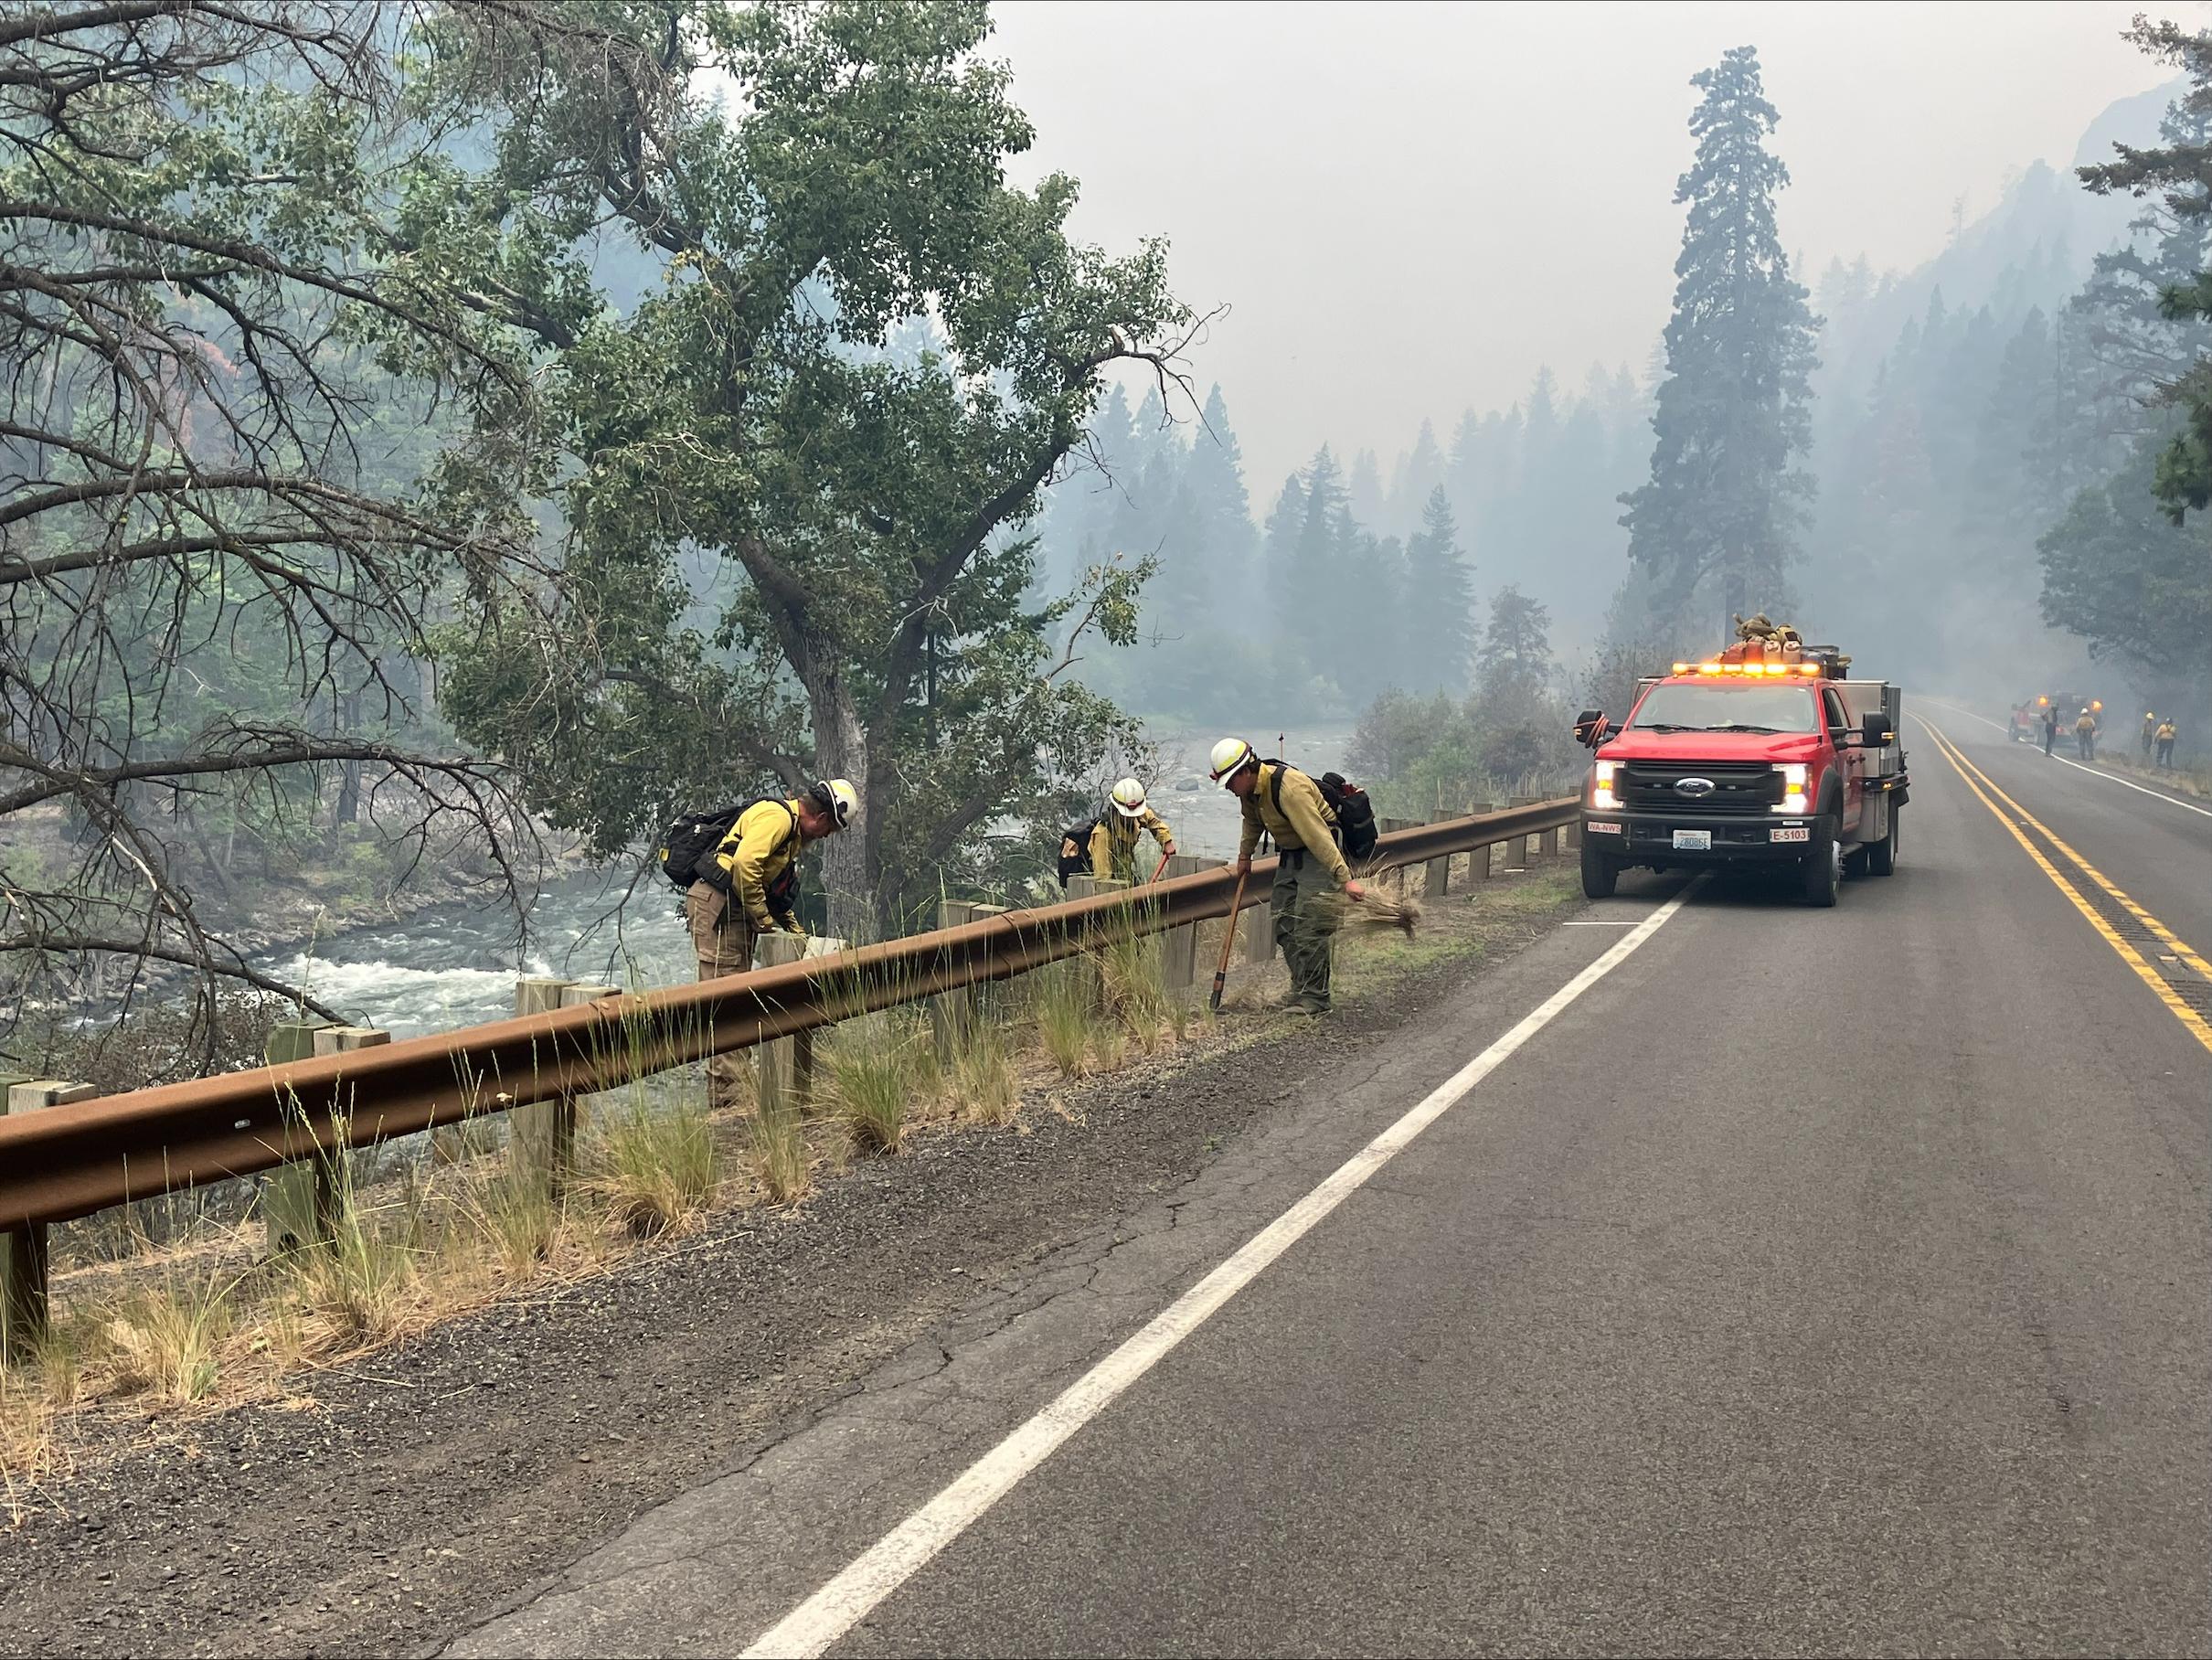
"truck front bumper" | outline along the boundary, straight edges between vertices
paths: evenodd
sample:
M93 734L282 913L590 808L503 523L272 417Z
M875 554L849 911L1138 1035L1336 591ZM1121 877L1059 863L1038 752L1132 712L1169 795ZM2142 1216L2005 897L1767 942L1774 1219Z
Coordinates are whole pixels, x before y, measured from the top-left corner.
M1799 862L1806 857L1822 824L1817 816L1698 814L1694 812L1637 813L1583 810L1580 817L1586 846L1630 864L1692 865L1754 862L1785 864ZM1701 835L1709 839L1709 846L1679 846L1678 839L1695 841Z

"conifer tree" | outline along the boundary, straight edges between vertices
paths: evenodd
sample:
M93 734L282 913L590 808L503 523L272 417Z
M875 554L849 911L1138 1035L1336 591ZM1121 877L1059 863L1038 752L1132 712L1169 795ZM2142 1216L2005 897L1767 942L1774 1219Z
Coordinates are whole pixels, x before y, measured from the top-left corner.
M1787 169L1764 145L1779 117L1763 95L1756 50L1747 47L1728 50L1718 65L1691 79L1704 96L1689 124L1698 146L1692 166L1679 179L1675 200L1689 207L1671 321L1665 332L1666 374L1658 389L1649 481L1622 497L1632 560L1654 575L1663 603L1680 613L1703 602L1728 615L1785 602L1784 575L1813 484L1800 462L1809 447L1815 323L1776 234L1774 197L1788 182Z
M1296 564L1298 543L1306 520L1307 495L1304 482L1298 474L1287 476L1266 522L1260 562L1260 586L1271 615L1272 637L1280 641L1291 635L1293 621L1294 591L1292 574Z
M1345 562L1345 533L1349 519L1343 474L1326 443L1316 453L1304 474L1303 518L1282 577L1281 609L1284 642L1311 666L1324 655L1331 621L1340 598L1339 575Z
M1402 658L1407 689L1462 694L1469 685L1473 641L1473 589L1469 567L1458 546L1458 533L1450 499L1441 486L1432 491L1423 511L1421 529L1408 542Z
M1193 434L1186 471L1197 545L1204 549L1215 601L1227 601L1250 591L1253 537L1250 502L1243 476L1241 449L1229 420L1221 388L1216 384L1204 405L1199 429Z
M1418 521L1430 493L1445 480L1445 462L1430 419L1424 418L1389 506L1389 522L1392 528L1410 529Z

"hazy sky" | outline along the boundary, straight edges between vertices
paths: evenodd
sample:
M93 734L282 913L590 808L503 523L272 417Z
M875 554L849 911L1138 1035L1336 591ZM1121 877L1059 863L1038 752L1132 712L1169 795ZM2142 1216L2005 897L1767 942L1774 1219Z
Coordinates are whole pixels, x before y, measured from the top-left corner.
M1016 96L1040 130L1033 170L1066 169L1083 182L1078 232L1122 251L1146 233L1169 236L1177 292L1195 305L1232 304L1195 359L1200 383L1223 382L1258 511L1322 439L1392 456L1429 414L1444 443L1461 410L1509 404L1545 361L1575 390L1593 358L1642 369L1668 307L1682 222L1672 188L1690 158L1688 77L1734 45L1755 44L1781 122L1773 143L1794 176L1781 201L1785 243L1817 272L1834 253L1907 270L1942 248L1962 194L1970 219L1995 203L2010 174L2037 157L2066 166L2084 129L2111 102L2170 77L2118 38L2137 0L2111 4L1493 5L1014 3L1000 4L994 51L1014 64ZM2207 8L2184 5L2155 13L2196 21Z

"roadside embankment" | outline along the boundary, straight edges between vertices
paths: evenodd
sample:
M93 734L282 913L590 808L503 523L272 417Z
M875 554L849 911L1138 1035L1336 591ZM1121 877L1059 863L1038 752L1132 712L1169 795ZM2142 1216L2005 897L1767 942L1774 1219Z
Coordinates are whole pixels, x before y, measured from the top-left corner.
M128 1330L170 1270L160 1263L86 1268L86 1292L56 1290L100 1321L76 1361L80 1404L15 1435L18 1461L13 1531L0 1537L0 1575L11 1583L11 1647L48 1653L355 1653L415 1650L559 1565L630 1516L701 1481L824 1406L990 1288L1183 1186L1324 1066L1390 1039L1447 990L1543 933L1581 900L1563 863L1505 877L1430 905L1415 939L1363 929L1346 932L1337 1016L1320 1023L1261 1012L1281 970L1248 974L1219 1022L1162 1013L1147 1043L1122 1015L1094 1017L1074 1066L1048 1053L1035 1007L1006 1019L1010 1100L973 1099L985 1069L945 1063L939 1089L899 1126L897 1155L864 1153L856 1117L878 1047L827 1057L790 1161L799 1176L779 1203L756 1123L709 1123L711 1187L649 1239L636 1239L641 1168L625 1192L614 1160L569 1204L539 1256L500 1239L495 1212L479 1201L473 1282L409 1305L378 1336L346 1337L329 1285L260 1313L241 1304L207 1349L216 1380L197 1401L145 1378L163 1342ZM419 1284L439 1272L428 1230L412 1264Z

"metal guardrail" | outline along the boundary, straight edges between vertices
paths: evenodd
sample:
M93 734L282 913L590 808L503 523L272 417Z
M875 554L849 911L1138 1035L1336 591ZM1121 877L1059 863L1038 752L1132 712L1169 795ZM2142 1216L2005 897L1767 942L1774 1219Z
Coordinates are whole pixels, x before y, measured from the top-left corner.
M1235 890L1234 871L1225 867L1139 889L1026 910L803 962L319 1058L148 1089L0 1119L0 1230L38 1227L131 1202L260 1172L343 1147L357 1147L550 1099L589 1093L721 1053L753 1047L872 1011L1021 974L1075 954L1132 920L1149 932L1228 916ZM1577 803L1569 798L1392 832L1380 838L1373 867L1412 866L1570 825ZM1266 902L1274 859L1255 860L1245 907Z

